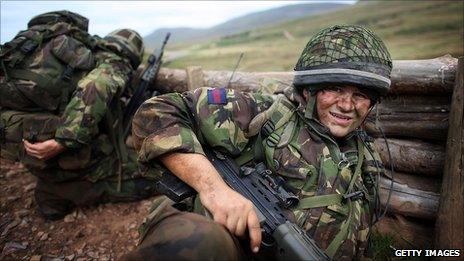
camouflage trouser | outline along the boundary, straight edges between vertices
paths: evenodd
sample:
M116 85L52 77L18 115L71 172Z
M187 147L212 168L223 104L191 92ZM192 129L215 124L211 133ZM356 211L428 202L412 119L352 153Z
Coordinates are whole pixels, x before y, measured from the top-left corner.
M168 204L161 203L158 208L153 211L144 226L145 231L141 234L141 242L136 249L122 257L121 260L228 260L246 260L245 247L241 247L241 243L237 237L231 235L225 227L205 217L198 214L180 211Z
M55 183L48 182L42 179L38 178L35 193L35 199L37 203L39 212L46 218L53 220L60 219L70 212L77 206L85 206L94 205L102 203L115 202L127 202L140 200L155 195L155 189L154 182L143 178L138 178L131 180L126 180L122 182L120 191L117 190L118 181L101 180L94 183L84 180L67 182Z
M71 171L57 168L42 170L38 170L30 169L31 173L37 176L37 185L35 191L35 197L38 207L39 212L46 218L54 220L62 218L77 206L86 206L112 202L127 202L140 200L157 194L155 190L155 181L141 177L137 171L137 166L135 160L135 153L129 153L129 161L122 170L121 188L118 192L118 176L114 175L117 168L117 161L112 157L105 157L98 161L96 165L89 169ZM54 182L42 177L45 176L76 176L76 174L84 176L96 177L106 175L105 173L112 173L112 175L95 181L90 181L86 179L72 179L68 181ZM37 175L36 171L42 175ZM44 176L44 172L49 172L45 175Z

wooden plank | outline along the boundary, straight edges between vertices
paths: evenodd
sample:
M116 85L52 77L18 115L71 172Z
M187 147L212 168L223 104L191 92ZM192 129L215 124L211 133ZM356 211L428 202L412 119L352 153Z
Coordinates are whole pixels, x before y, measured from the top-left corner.
M460 57L459 61L450 114L450 125L446 148L446 158L442 184L441 197L436 225L436 236L435 240L436 248L445 249L461 249L461 258L464 253L464 171L463 173L464 159L463 153L464 147L464 57ZM456 260L459 258L450 258Z

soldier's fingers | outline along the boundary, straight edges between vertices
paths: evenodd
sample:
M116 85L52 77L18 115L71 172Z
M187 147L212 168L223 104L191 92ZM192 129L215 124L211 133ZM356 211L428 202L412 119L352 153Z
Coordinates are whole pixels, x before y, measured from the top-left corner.
M31 155L39 153L34 149L29 146L25 145L24 147L27 153L27 154Z
M235 232L235 235L240 236L241 236L245 233L246 227L246 223L244 218L239 218L239 220L238 220Z
M41 153L42 151L41 147L36 144L29 143L28 141L24 140L24 144L25 148L36 153Z
M23 139L23 143L25 148L28 149L26 148L31 148L31 146L32 144L28 142L28 141Z
M236 228L237 228L238 218L234 215L227 217L226 226L229 231L233 234L235 234Z
M248 215L247 224L250 240L250 245L253 252L256 253L259 251L259 247L262 239L261 230L258 217L254 211L250 211Z

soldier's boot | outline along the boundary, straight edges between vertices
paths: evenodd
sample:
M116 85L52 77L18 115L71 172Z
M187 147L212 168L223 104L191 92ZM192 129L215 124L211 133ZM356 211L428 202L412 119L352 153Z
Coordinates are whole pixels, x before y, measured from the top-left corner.
M57 195L52 191L48 190L46 185L39 181L38 180L34 195L37 206L38 211L45 219L50 220L58 220L64 218L68 214L72 212L76 205L71 201L63 198Z

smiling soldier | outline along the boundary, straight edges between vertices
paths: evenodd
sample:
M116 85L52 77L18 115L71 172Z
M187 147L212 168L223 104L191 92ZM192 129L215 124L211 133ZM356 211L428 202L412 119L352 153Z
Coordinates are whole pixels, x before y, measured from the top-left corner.
M141 243L135 251L126 255L125 259L221 259L232 260L263 256L273 252L260 246L262 237L258 219L251 202L227 186L205 155L202 144L227 153L237 160L249 151L254 151L246 164L263 161L272 172L285 180L285 186L300 198L299 204L290 210L295 223L304 229L327 254L335 260L359 258L364 252L377 207L376 178L383 170L379 157L373 148L372 141L360 127L381 96L386 94L390 87L391 58L383 42L368 29L358 26L334 26L321 31L309 41L296 65L293 85L275 98L269 95L239 92L222 88L202 88L180 94L168 94L150 99L143 104L134 118L133 133L141 164L151 168L159 161L198 192L195 209L206 208L213 219L193 213L179 211L165 202L158 206L145 224Z

